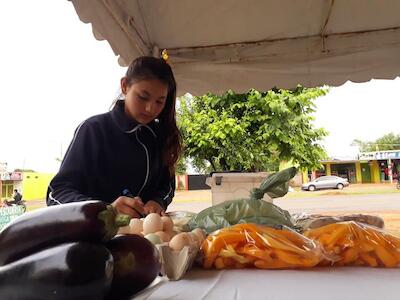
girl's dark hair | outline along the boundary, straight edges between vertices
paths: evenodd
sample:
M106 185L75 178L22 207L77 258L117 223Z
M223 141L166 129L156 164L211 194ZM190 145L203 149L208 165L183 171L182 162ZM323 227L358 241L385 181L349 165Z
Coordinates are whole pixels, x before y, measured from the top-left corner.
M171 68L164 59L147 56L139 57L132 61L127 70L125 75L127 84L129 86L136 82L146 80L157 79L168 85L168 92L165 107L158 117L160 126L159 137L161 141L162 149L162 159L164 166L168 167L171 176L173 176L175 172L175 165L181 153L182 149L181 135L176 123L176 113L175 109L176 97L176 82Z

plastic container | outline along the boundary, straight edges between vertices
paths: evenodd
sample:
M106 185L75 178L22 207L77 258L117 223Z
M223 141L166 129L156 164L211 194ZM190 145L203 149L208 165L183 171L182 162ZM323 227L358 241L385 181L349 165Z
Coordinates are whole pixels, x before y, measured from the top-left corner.
M211 187L212 197L212 205L215 205L225 201L243 198L249 198L250 192L253 188L259 188L263 180L268 177L270 173L264 172L259 172L257 173L213 173L212 176L206 179L206 184ZM273 203L272 199L265 193L263 200Z

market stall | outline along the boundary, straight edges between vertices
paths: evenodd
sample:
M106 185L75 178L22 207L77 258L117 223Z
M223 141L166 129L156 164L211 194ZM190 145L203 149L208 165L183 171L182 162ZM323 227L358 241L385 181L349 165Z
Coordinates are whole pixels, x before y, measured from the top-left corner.
M272 198L286 195L289 180L297 172L293 168L277 175L272 175L258 188L253 189L249 199L233 199L186 218L185 222L174 220L173 228L157 214L150 214L143 220L130 220L100 201L66 204L25 214L12 222L0 232L0 298L39 299L101 299L110 295L135 295L133 299L397 299L400 292L400 238L390 234L369 219L364 220L324 219L317 225L309 220L300 224L290 213L262 199L265 193ZM166 49L178 82L179 93L202 94L209 91L220 93L229 89L242 92L252 88L265 90L275 86L290 88L297 85L314 86L324 84L339 85L348 80L361 82L376 78L393 78L400 74L400 39L399 2L392 0L366 2L359 0L254 1L250 4L242 1L185 1L71 0L81 20L92 24L95 38L108 40L121 65L127 65L133 58L143 55L161 56L161 50Z
M161 279L151 288L136 296L135 300L155 299L159 300L168 299L184 300L189 299L197 300L204 299L214 300L227 299L247 300L258 299L283 299L287 300L294 299L301 300L305 299L310 300L362 299L369 300L384 299L391 300L398 299L400 291L399 281L400 277L400 270L372 269L347 267L334 269L319 268L307 271L301 270L224 270L220 271L195 269L189 272L182 280L170 282Z
M77 299L248 299L270 298L275 299L320 299L353 298L375 299L381 295L386 299L397 299L400 289L400 237L384 230L384 221L377 216L361 215L346 215L336 216L293 214L263 199L265 193L272 198L281 197L288 192L289 182L298 171L293 167L269 175L259 187L252 189L248 198L229 200L207 208L198 213L184 212L172 212L164 216L152 212L142 218L131 218L127 215L119 213L110 205L96 200L70 203L39 209L25 214L15 219L0 231L0 298L15 299L49 299L66 300ZM16 289L20 285L24 285L24 289Z
M142 55L158 55L166 48L178 85L178 94L190 93L196 95L201 95L207 92L222 93L229 89L239 93L252 89L267 90L275 86L282 88L292 88L299 84L309 87L323 85L338 86L349 80L356 82L365 82L373 78L382 79L392 79L400 74L400 21L398 17L400 2L395 0L375 0L371 1L353 0L312 0L290 1L261 0L251 1L228 0L182 1L178 0L160 1L102 0L95 1L71 0L82 22L91 24L96 39L107 40L122 66L127 66L131 60Z

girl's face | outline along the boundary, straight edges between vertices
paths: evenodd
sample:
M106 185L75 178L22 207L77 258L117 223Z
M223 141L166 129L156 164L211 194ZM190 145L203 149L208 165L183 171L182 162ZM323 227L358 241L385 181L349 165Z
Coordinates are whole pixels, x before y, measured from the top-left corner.
M125 113L140 124L147 124L157 118L164 108L165 106L168 93L168 85L156 79L142 80L134 83L129 86L127 85L126 78L121 78L121 88L122 92L125 96Z

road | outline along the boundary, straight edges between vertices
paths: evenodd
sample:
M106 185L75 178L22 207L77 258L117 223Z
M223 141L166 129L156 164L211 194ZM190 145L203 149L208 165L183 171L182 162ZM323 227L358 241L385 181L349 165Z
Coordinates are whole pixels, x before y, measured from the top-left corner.
M310 213L333 212L383 212L400 213L400 193L393 193L391 194L373 194L351 195L330 195L314 197L286 198L274 199L274 204L293 213L304 212ZM211 206L211 193L208 191L203 191L199 192L187 192L176 195L178 196L169 207L169 211L187 211L198 212L205 208ZM189 200L180 200L186 198Z
M360 195L356 194L342 195L324 195L305 197L302 193L300 198L289 198L285 197L278 199L274 199L274 204L293 213L304 212L310 213L333 212L387 212L400 214L400 193L390 193L388 194L364 194ZM211 206L211 191L206 190L204 191L194 191L178 192L172 203L168 208L168 211L185 211L198 212L210 206ZM44 200L37 200L33 201L28 201L29 208L34 209L45 206Z
M273 203L284 209L288 210L292 213L305 212L311 213L328 212L384 212L395 211L400 213L400 195L396 193L392 194L381 194L359 195L346 195L326 196L322 196L310 198L292 199L275 199Z

